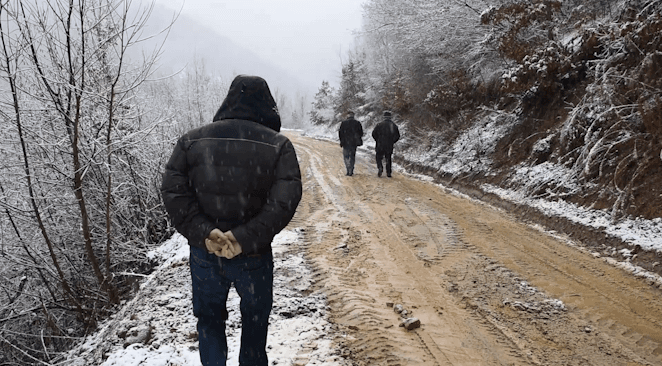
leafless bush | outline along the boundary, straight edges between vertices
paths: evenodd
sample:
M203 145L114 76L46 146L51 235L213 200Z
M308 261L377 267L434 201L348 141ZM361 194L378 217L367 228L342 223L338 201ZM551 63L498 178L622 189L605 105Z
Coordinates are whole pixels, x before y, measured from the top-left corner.
M562 2L553 0L535 0L510 3L497 8L493 8L482 14L481 19L482 24L495 26L497 33L498 50L506 57L520 63L529 55L537 51L541 45L554 38L554 16L561 8Z
M143 258L148 246L162 239L168 229L158 190L165 149L171 150L157 119L147 118L138 91L149 74L156 54L137 65L130 64L126 51L140 40L142 28L152 9L148 7L132 12L131 3L109 0L6 2L0 5L0 75L12 93L1 94L0 144L3 160L0 176L0 223L2 227L0 269L3 285L0 294L0 364L34 364L51 362L73 342L91 330L116 307L134 272L146 270Z
M454 118L458 112L467 108L472 105L472 94L475 88L470 79L467 75L465 70L460 69L448 72L446 82L440 84L436 86L428 93L427 97L423 102L433 114L438 118L448 120Z
M612 219L616 220L629 211L631 207L651 204L646 202L635 202L638 191L648 189L655 166L659 164L661 146L660 141L662 120L659 95L662 90L662 75L659 68L662 58L660 52L662 23L660 17L660 2L630 2L616 22L600 24L585 30L582 40L583 55L589 49L594 53L589 63L589 76L592 81L588 87L582 103L574 107L563 129L563 144L566 156L574 156L574 166L579 173L578 178L596 185L602 189L613 192Z

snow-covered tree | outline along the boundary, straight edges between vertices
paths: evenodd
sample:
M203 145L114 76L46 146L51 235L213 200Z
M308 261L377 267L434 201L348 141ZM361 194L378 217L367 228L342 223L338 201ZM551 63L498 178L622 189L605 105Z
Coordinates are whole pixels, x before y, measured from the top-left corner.
M335 114L334 110L336 97L334 88L330 86L329 81L323 81L321 86L315 95L311 110L309 113L311 122L314 124L329 124L333 122Z
M162 144L161 136L154 134L159 122L146 114L138 91L151 72L157 52L136 63L129 62L127 50L140 42L144 25L151 12L151 6L134 6L131 1L98 0L6 1L0 4L0 73L3 83L0 126L1 146L4 161L0 173L0 196L3 251L1 275L8 285L0 296L0 316L3 320L0 363L19 364L40 362L65 349L71 340L68 336L82 335L119 302L122 290L132 278L124 274L140 267L136 256L150 243L161 239L167 226L158 191Z

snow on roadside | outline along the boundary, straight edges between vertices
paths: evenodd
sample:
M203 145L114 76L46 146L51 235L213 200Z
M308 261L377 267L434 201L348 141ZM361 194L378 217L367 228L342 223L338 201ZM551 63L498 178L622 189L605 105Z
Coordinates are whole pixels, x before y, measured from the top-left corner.
M640 218L629 218L621 220L613 225L610 220L610 213L604 210L589 209L561 200L555 201L526 197L516 191L504 189L492 185L484 184L481 188L486 192L496 194L502 199L536 208L547 215L562 217L585 226L603 230L605 234L617 237L632 246L638 245L645 250L651 251L662 252L662 217L651 220ZM652 285L662 288L662 277L641 267L628 262L632 256L631 249L621 249L620 254L627 259L623 262L610 257L603 257L598 253L590 253L597 258L601 258L609 264L630 273L636 277L644 278Z
M139 366L201 366L198 350L196 319L192 314L190 272L188 265L189 250L186 238L176 234L157 249L149 253L148 257L162 263L141 285L139 293L130 301L111 319L105 322L99 331L70 353L66 364L70 365ZM274 279L274 306L271 314L267 347L271 365L310 365L335 366L345 364L332 343L333 325L327 321L328 306L325 296L318 292L307 294L311 285L311 273L304 260L302 251L297 248L300 233L296 230L285 230L275 237L273 244L275 274ZM238 365L239 342L241 331L238 294L232 288L228 302L229 317L226 328L229 349L227 366ZM127 344L128 334L139 328L142 324L152 331L147 341Z
M588 209L562 200L552 201L536 198L525 197L516 191L503 189L486 183L481 188L486 192L495 194L503 199L536 208L548 215L562 217L585 226L603 230L607 234L621 239L631 245L638 245L644 250L662 252L662 217L651 220L640 218L626 218L614 224L611 223L611 214L604 210Z

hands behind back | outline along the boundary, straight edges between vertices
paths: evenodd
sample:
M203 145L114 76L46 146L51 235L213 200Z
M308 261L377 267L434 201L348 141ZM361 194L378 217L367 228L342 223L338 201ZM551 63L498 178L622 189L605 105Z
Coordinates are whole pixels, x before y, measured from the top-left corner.
M231 231L228 231L224 233L229 240L230 244L230 250L232 254L233 252L232 257L233 257L242 253L242 250L241 246L236 239ZM227 259L231 259L231 256L230 258Z
M242 252L241 247L230 230L224 233L217 229L213 229L205 240L205 244L208 251L215 254L217 256L231 259Z
M229 244L229 240L226 235L218 229L213 229L205 240L205 244L207 249L209 253L214 253L219 252L225 247Z

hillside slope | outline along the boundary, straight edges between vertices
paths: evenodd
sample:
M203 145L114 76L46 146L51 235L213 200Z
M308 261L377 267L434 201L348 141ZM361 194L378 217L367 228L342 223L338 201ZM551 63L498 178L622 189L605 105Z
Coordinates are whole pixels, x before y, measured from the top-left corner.
M542 223L551 229L566 232L588 245L598 249L606 246L628 250L647 269L660 273L659 250L654 239L621 235L612 226L660 231L662 211L662 105L659 100L662 89L662 1L629 1L620 4L619 11L610 16L586 23L580 28L568 34L564 43L552 43L523 58L522 63L507 71L501 80L504 87L512 88L513 94L505 96L492 107L482 106L474 112L471 124L454 139L435 139L436 134L410 128L408 138L403 142L399 161L413 165L458 188L494 202L500 202L524 218ZM553 217L531 207L543 202L552 202L559 208Z

